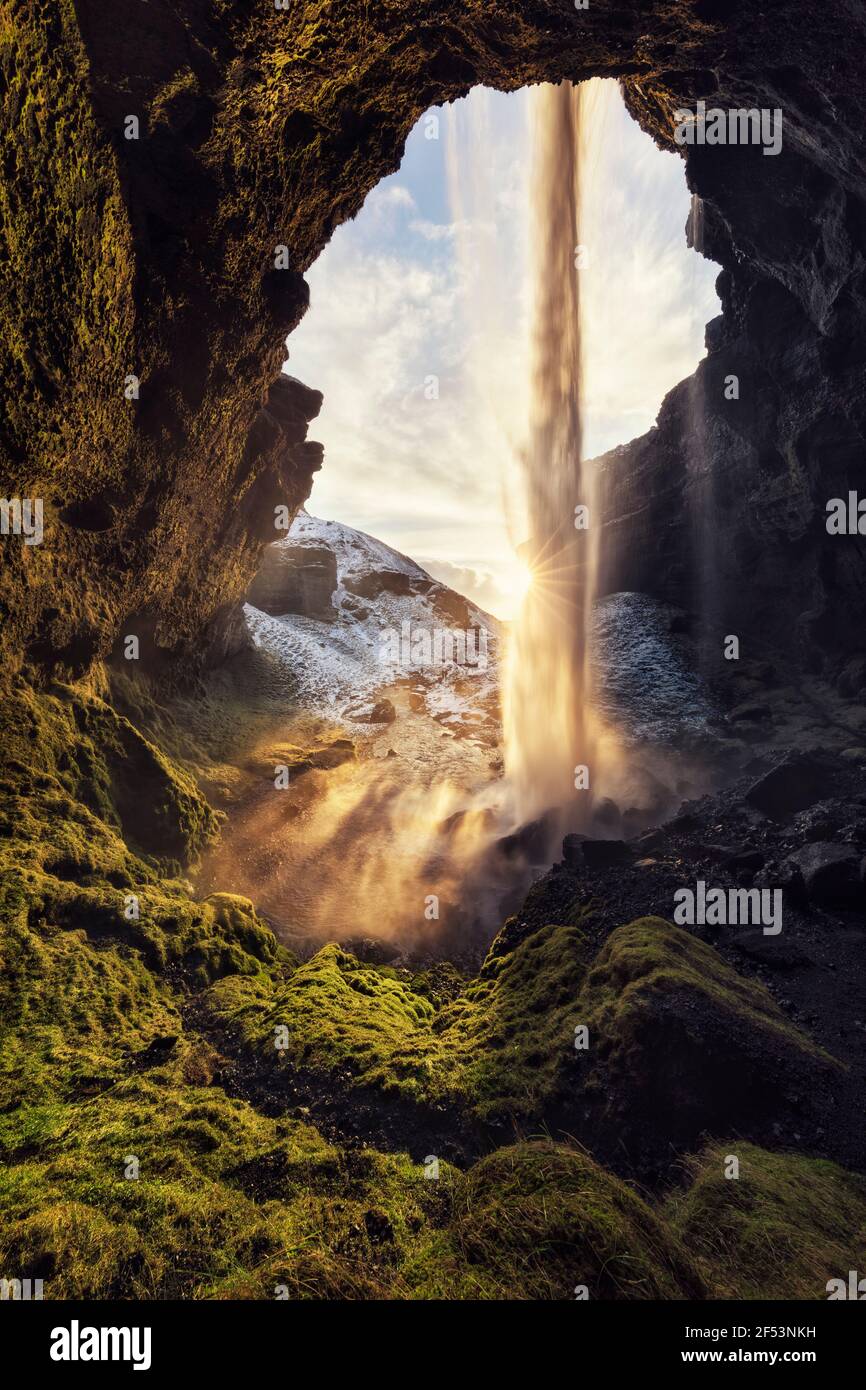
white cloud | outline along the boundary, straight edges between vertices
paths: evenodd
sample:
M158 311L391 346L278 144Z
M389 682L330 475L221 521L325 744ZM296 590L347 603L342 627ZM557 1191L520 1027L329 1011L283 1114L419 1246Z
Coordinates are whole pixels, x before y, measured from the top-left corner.
M445 170L432 167L434 141L412 143L400 174L373 190L356 220L341 227L309 273L312 308L288 342L291 371L324 392L324 407L311 432L326 445L326 460L308 505L313 513L358 526L424 563L492 611L508 617L514 588L513 540L524 539L503 503L503 474L512 471L528 412L527 326L531 313L526 267L528 162L519 135L525 93L509 98L477 91L460 103L449 129L458 138L462 194L448 219ZM597 453L650 428L665 392L690 372L702 352L703 323L717 311L710 291L713 269L687 249L682 229L689 207L681 165L639 131L617 97L609 105L593 194L592 260L581 286L589 316L587 453ZM425 380L438 376L439 399L427 399ZM480 137L470 142L474 106L481 118Z

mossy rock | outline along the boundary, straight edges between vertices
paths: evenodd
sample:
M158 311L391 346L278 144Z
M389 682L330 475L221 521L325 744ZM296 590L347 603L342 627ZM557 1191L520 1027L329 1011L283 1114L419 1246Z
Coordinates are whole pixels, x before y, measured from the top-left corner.
M704 1130L717 1132L777 1115L792 1087L800 1094L841 1069L839 1064L789 1022L762 984L741 976L710 946L660 918L644 918L616 929L602 948L586 978L581 997L581 1020L589 1029L590 1047L580 1054L587 1091L600 1107L600 1121L619 1134L643 1143L647 1133L663 1133L666 1142L689 1144Z
M866 1270L866 1179L828 1161L787 1153L773 1153L738 1139L724 1144L715 1144L687 1162L691 1187L668 1198L663 1213L671 1229L696 1256L715 1297L767 1300L788 1299L827 1299L827 1282L838 1277L847 1281L849 1270ZM739 1159L739 1177L725 1177L730 1156Z
M576 1004L586 967L587 944L579 928L549 925L504 956L492 955L479 975L452 998L454 980L442 995L431 989L429 971L416 982L384 967L367 966L334 944L325 947L297 969L283 986L264 976L254 980L224 979L207 992L206 1002L218 1026L226 1028L266 1066L293 1065L338 1074L346 1087L369 1087L422 1104L454 1105L480 1120L540 1117L547 1102L567 1092Z
M0 730L4 743L0 814L6 812L13 835L17 816L27 815L37 824L63 818L81 828L58 847L57 862L64 865L64 876L78 881L91 870L87 843L93 817L121 835L134 851L179 863L193 861L217 836L220 821L185 770L142 736L132 724L88 688L55 685L50 692L36 692L22 682L3 702ZM25 827L21 839L35 839L32 826Z
M277 1285L286 1284L292 1297L327 1297L342 1288L347 1296L383 1297L399 1284L399 1268L417 1242L418 1233L441 1222L447 1211L448 1167L443 1164L443 1183L426 1182L422 1168L401 1155L347 1154L327 1143L312 1127L291 1119L266 1117L242 1100L229 1098L218 1085L204 1088L184 1084L184 1069L194 1043L183 1038L163 1065L117 1083L108 1094L56 1107L39 1132L31 1125L32 1153L19 1149L19 1161L0 1171L0 1263L24 1277L44 1277L46 1298L278 1297Z
M205 996L216 1021L267 1067L286 1063L332 1074L346 1090L369 1086L428 1106L445 1104L471 1120L492 1124L547 1122L573 1134L588 1104L601 1142L657 1134L686 1148L699 1133L778 1113L793 1085L802 1093L804 1071L817 1080L838 1073L839 1065L789 1022L762 985L739 975L714 949L661 919L650 917L616 929L594 959L582 926L551 924L523 936L505 950L497 938L480 973L451 998L430 993L428 981L362 963L336 946L326 946L281 985L268 976L246 981L233 974ZM589 1049L575 1051L575 1028L583 1023L589 1030Z
M449 1226L430 1241L403 1275L417 1298L574 1300L582 1286L590 1300L701 1299L705 1292L701 1276L681 1243L633 1190L580 1151L547 1141L504 1148L479 1162L456 1182Z
M79 1098L113 1085L157 1037L179 1033L180 994L203 987L232 971L252 975L271 968L280 977L292 961L247 900L223 894L196 903L186 884L169 876L176 866L132 851L126 841L117 799L122 784L132 793L136 769L146 766L159 785L153 824L172 821L176 847L193 856L214 830L215 820L185 772L171 763L91 691L60 687L38 692L20 683L1 709L5 754L0 781L0 1098L4 1128L20 1104L32 1109L54 1098ZM154 784L145 780L140 792L145 803Z

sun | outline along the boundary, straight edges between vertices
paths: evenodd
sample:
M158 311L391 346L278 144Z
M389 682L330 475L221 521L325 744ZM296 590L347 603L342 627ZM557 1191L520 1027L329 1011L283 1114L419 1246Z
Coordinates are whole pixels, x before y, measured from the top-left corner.
M527 594L532 585L534 576L532 569L520 556L515 555L511 578L511 588L515 601L519 605Z

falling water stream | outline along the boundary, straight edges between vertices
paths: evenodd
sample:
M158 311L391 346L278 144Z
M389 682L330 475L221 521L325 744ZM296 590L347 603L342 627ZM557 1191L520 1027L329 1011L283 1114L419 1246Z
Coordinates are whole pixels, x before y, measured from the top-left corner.
M575 801L575 791L587 792L585 768L591 778L593 759L589 623L593 595L592 552L588 543L593 508L582 473L580 257L580 89L567 82L535 90L535 156L531 188L533 209L532 268L534 307L531 353L531 394L528 441L521 455L529 540L524 553L533 577L513 629L504 701L507 785L516 819L524 822L552 811L563 825L579 823L588 807L588 797Z

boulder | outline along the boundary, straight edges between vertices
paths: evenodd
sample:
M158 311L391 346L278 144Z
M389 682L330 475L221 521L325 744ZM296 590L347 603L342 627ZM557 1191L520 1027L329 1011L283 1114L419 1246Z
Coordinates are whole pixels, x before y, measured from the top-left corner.
M635 858L634 852L624 841L617 839L586 839L582 845L582 851L583 861L588 869L601 869L633 862Z
M395 570L375 570L364 573L348 576L343 579L343 588L351 594L367 599L375 599L383 593L388 593L399 596L410 596L415 592L413 576L403 571Z
M616 928L596 956L575 1009L575 1019L587 1024L591 1042L584 1061L585 1079L603 1107L597 1117L598 1133L608 1133L615 1143L645 1154L653 1145L692 1144L702 1132L763 1125L786 1109L790 1090L817 1091L819 1076L839 1075L839 1065L789 1022L763 985L738 973L710 946L660 918L647 918Z
M395 707L389 699L383 698L370 706L354 707L346 711L346 716L358 723L381 724L389 724L394 722L397 716Z
M253 606L271 615L295 614L327 621L336 616L332 598L337 586L337 562L335 553L325 545L313 546L280 541L265 549L262 565L247 593L247 601Z
M566 864L573 867L582 867L584 862L582 848L583 844L587 837L582 834L572 833L565 836L562 843L562 850L563 858Z
M745 802L774 820L785 821L833 793L837 777L834 760L818 752L791 753L754 783L745 794Z
M789 858L788 862L799 869L808 898L812 901L827 906L852 907L863 901L863 888L860 875L862 854L854 846L829 842L809 843Z

